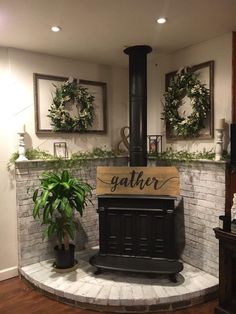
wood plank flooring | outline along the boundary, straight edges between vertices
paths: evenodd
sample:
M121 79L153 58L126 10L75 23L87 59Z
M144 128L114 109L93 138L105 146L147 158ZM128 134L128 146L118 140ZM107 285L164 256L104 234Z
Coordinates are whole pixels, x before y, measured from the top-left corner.
M68 305L63 304L50 299L42 295L36 290L26 284L26 282L17 277L10 279L0 282L0 314L48 314L54 313L59 314L63 313L70 314L76 313L83 314L91 314L102 313L93 311L74 308ZM214 308L218 302L215 300L195 307L188 308L188 309L171 312L169 313L176 314L214 314ZM166 314L170 312L166 312L160 313L158 314Z

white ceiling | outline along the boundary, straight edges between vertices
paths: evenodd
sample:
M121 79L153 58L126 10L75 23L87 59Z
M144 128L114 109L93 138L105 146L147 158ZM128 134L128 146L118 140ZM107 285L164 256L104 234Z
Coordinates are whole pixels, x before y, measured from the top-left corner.
M152 46L156 52L168 53L209 39L231 31L236 30L236 0L0 0L0 46L13 47L34 51L106 64L123 65L128 63L128 58L123 52L124 47L139 44L146 44ZM160 16L165 16L169 21L163 25L156 24L156 19ZM53 25L60 25L63 30L58 33L54 33L49 29Z

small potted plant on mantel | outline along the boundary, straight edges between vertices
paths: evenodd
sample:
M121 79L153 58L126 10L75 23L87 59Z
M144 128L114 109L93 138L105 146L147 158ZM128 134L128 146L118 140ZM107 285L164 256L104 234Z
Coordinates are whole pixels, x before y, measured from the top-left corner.
M74 241L76 229L78 231L78 218L75 212L77 212L82 216L88 201L91 201L91 195L92 187L86 183L77 178L73 178L67 170L63 170L61 174L57 174L52 172L47 172L43 173L40 179L40 187L35 190L33 196L34 205L33 210L33 217L36 219L41 219L42 225L47 225L43 233L43 237L50 237L55 234L59 243L55 248L55 252L56 258L54 267L63 269L73 267L75 263L74 256L74 244L70 244L70 239Z

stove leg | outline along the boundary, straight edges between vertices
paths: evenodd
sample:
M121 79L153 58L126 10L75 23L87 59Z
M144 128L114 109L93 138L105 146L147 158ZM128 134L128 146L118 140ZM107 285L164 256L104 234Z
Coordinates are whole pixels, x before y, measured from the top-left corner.
M170 281L174 283L177 283L177 277L176 279L177 274L170 274L169 277Z
M102 269L101 268L97 268L97 270L93 273L96 275L100 275L102 273Z

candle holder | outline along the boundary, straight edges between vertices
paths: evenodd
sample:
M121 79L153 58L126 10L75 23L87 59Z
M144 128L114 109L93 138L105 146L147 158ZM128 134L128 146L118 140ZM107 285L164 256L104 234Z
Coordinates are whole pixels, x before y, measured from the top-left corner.
M68 154L67 143L65 142L55 142L54 145L54 157L65 158L65 159L68 158Z
M152 155L156 155L162 152L162 135L147 135L148 143L148 154Z
M220 161L222 157L223 145L223 129L216 129L217 133L216 131L216 140L215 157L215 161Z
M24 136L25 132L18 132L19 136L19 145L18 149L19 157L15 160L18 161L24 161L28 160L25 155L25 149Z

